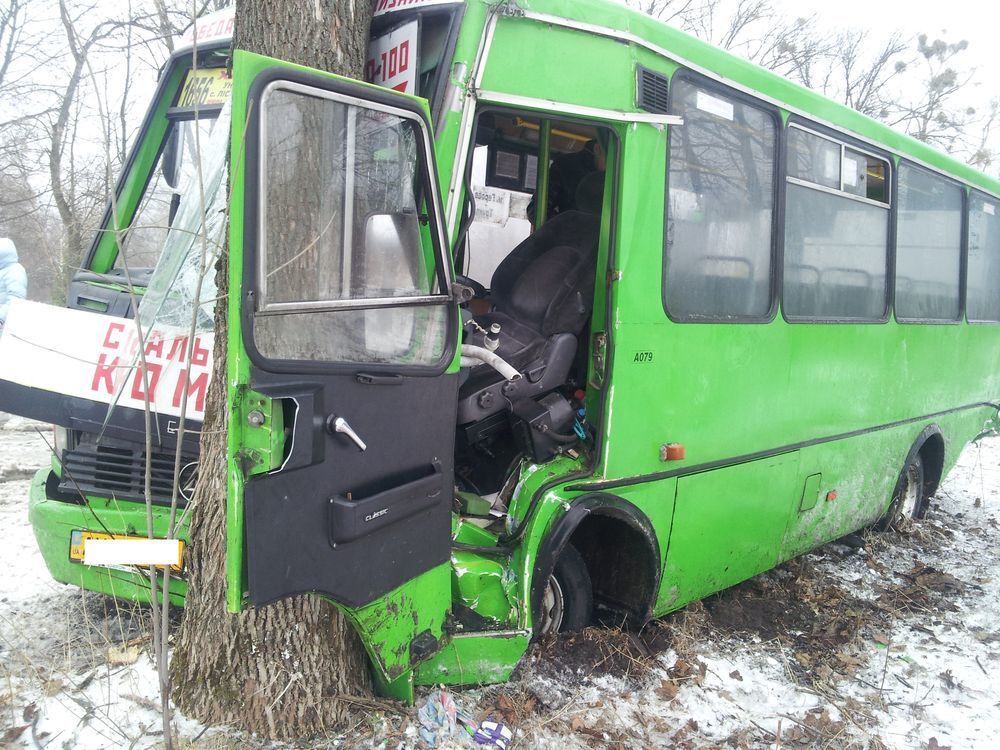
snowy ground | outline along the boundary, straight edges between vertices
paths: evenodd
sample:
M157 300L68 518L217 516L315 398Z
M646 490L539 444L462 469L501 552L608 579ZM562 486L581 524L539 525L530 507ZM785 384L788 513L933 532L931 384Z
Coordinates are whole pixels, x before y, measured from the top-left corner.
M536 646L509 684L454 693L458 706L481 718L491 713L516 728L515 747L564 748L728 747L933 748L993 748L1000 738L1000 437L969 447L941 489L925 521L903 532L869 536L860 550L835 543L632 634L593 629ZM28 480L34 468L48 464L47 430L14 418L0 428L0 522L4 573L0 584L0 747L63 748L154 748L162 745L155 674L147 652L146 609L121 610L112 600L51 582L38 553L27 519ZM341 738L336 746L415 747L416 712L403 709L361 722L363 733ZM178 716L174 722L184 747L213 748L264 747L260 741L221 730L209 730ZM297 746L330 746L328 741Z

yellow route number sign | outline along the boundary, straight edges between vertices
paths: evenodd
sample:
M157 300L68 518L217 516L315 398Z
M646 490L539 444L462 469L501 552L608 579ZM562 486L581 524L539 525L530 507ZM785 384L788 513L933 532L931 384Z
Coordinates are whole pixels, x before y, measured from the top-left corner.
M228 76L225 68L210 68L189 71L176 106L184 108L222 105L229 99L232 87L232 79Z

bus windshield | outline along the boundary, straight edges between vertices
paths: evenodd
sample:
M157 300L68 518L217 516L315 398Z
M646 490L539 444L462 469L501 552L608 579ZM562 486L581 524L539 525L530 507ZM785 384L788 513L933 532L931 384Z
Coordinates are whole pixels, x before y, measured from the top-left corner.
M185 188L195 173L198 163L206 158L204 150L215 128L220 110L231 96L231 81L225 69L220 67L192 68L186 72L173 104L165 113L168 126L157 161L116 258L114 268L123 274L125 270L148 269L155 266L175 220ZM142 276L133 274L137 281Z
M139 307L139 316L144 330L156 325L190 328L197 305L197 330L211 330L215 294L214 264L224 241L226 189L226 163L229 141L230 104L226 102L216 119L189 121L180 142L184 153L174 195L178 196L172 222L164 233L155 268ZM196 140L195 127L201 129ZM199 170L196 156L201 160ZM164 180L161 172L157 180Z

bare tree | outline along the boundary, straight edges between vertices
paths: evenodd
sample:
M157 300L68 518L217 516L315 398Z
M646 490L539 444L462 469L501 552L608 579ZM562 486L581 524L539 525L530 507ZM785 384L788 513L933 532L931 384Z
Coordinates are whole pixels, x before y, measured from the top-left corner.
M837 32L822 29L815 17L790 17L770 0L629 0L629 5L817 91L868 116L874 117L985 169L994 164L998 108L994 101L982 113L964 103L974 80L974 71L961 68L959 56L968 47L965 41L954 43L921 35L916 39L916 55L908 53L910 42L897 31L880 36L856 27ZM901 93L917 87L921 95L908 98Z
M957 64L957 58L969 46L965 39L952 44L942 39L930 40L926 34L920 34L917 39L918 58L923 64L923 83L919 97L902 101L887 113L889 122L917 139L950 151L961 142L963 133L976 114L975 109L958 103L959 94L973 79L974 71L962 71Z
M832 68L836 70L839 78L839 92L843 103L870 117L884 117L889 100L888 89L890 83L908 70L908 63L900 57L905 51L907 45L898 32L873 45L868 30L851 29L839 35ZM866 53L869 48L875 49L873 54Z
M64 239L61 265L64 273L63 286L65 286L78 262L84 246L86 218L96 208L92 201L88 205L81 203L77 180L78 170L63 168L66 156L72 156L78 120L78 96L86 69L88 56L95 45L110 34L114 25L107 22L100 22L81 32L81 14L73 14L66 0L59 0L59 15L71 62L69 78L61 94L59 105L49 131L48 167L51 191L63 226Z
M371 694L367 660L359 641L345 618L324 599L300 596L237 615L227 615L225 601L225 533L227 393L226 389L227 273L224 255L217 276L220 299L216 312L214 371L202 434L199 481L191 507L189 581L184 617L172 664L173 695L185 712L207 723L225 723L271 737L287 738L305 736L334 728L345 721L357 696ZM358 78L363 73L372 3L341 3L334 0L259 0L237 4L235 45L244 49Z
M23 29L25 14L25 3L21 0L10 0L7 8L0 8L0 91L2 91L10 68L17 56L23 36Z
M978 128L972 128L966 150L969 155L967 161L970 165L982 170L987 171L994 167L998 160L998 150L996 144L996 132L1000 122L1000 98L995 98L990 101L988 110L979 123Z
M689 29L697 18L709 10L710 0L628 0L627 4L637 10L667 23L676 23L682 28Z

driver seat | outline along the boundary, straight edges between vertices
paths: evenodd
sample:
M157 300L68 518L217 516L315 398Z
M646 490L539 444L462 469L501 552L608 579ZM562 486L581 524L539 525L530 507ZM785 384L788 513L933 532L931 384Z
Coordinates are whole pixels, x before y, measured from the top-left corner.
M558 213L520 244L496 267L491 284L492 311L474 319L486 331L496 322L501 326L497 354L525 376L519 383L507 383L488 365L476 366L460 389L458 423L463 424L483 418L506 408L509 403L528 396L539 396L563 384L573 363L578 343L577 338L586 326L592 310L605 172L593 172L581 180L577 190L577 209ZM483 333L467 336L467 343L484 346Z

